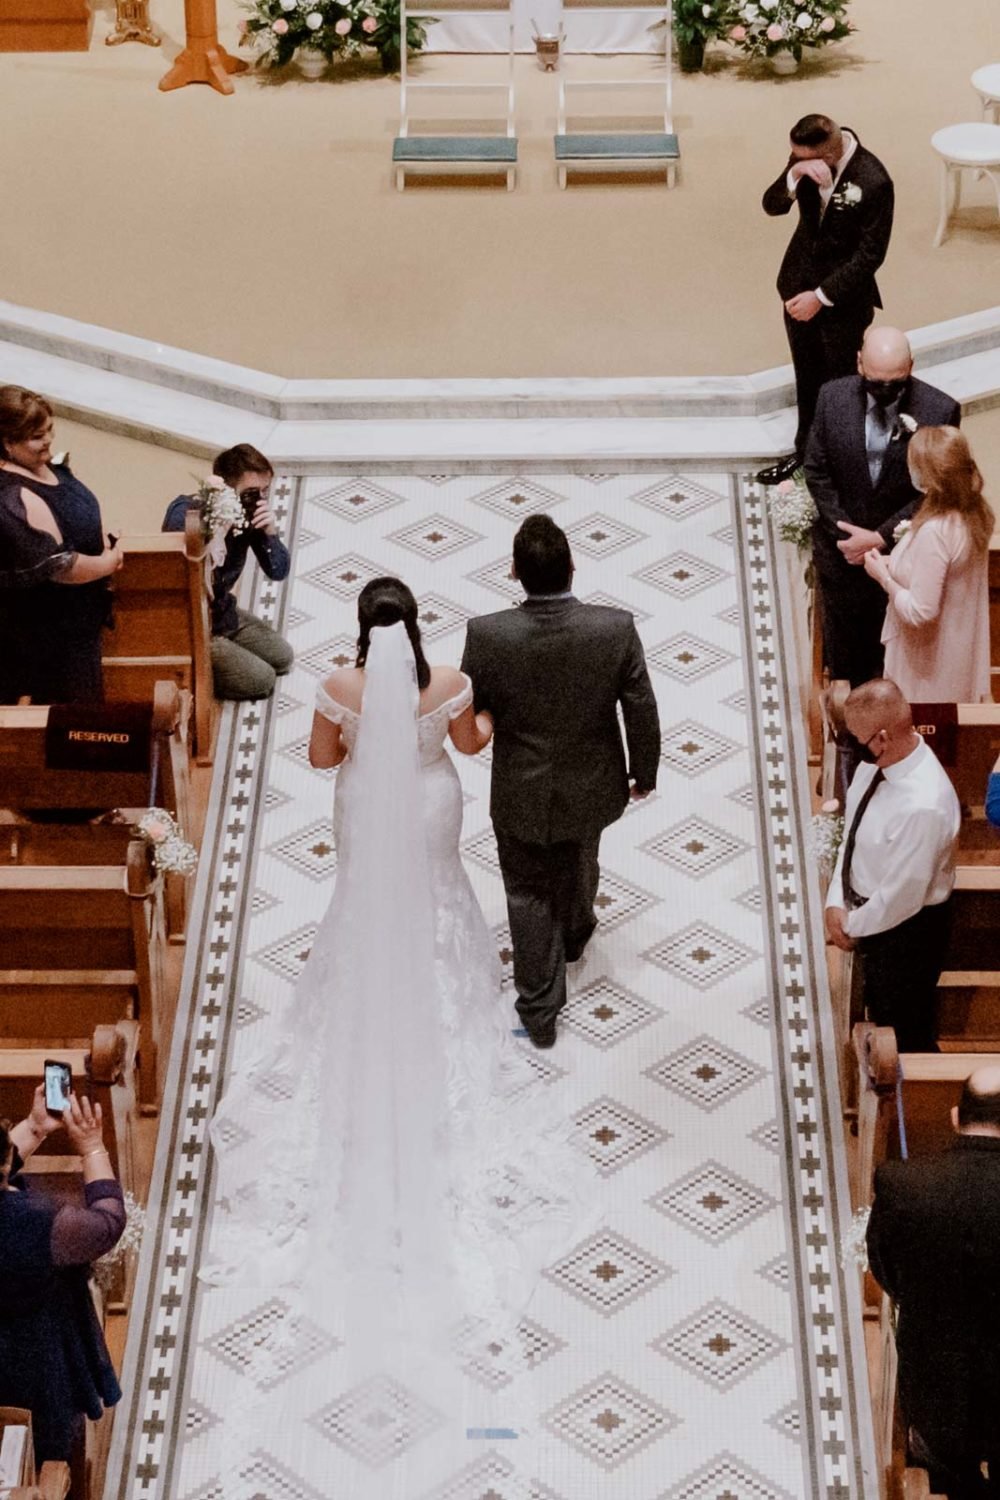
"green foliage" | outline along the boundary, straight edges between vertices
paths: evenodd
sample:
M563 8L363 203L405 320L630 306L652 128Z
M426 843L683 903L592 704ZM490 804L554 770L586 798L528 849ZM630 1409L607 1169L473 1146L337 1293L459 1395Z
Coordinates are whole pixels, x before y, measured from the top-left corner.
M674 0L674 39L681 46L707 41L721 34L726 25L732 9L731 0Z
M378 53L384 71L395 71L400 65L400 0L254 0L243 23L241 44L255 50L257 65L269 68L279 68L290 64L298 47L312 48L330 61L338 57L358 57L369 46ZM409 52L419 52L426 43L426 22L407 19L407 40Z

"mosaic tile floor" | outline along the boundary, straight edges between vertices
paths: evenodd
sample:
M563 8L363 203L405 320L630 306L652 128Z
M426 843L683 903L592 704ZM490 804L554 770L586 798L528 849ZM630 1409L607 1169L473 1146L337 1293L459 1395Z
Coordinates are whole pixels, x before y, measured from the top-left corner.
M873 1493L859 1326L836 1257L837 1225L848 1217L831 1080L824 1069L822 951L802 855L805 766L781 644L783 598L760 504L730 475L554 476L500 479L442 474L433 478L282 481L279 499L296 569L286 589L264 584L253 603L293 639L298 662L274 703L240 708L225 723L198 901L204 921L192 934L157 1167L158 1230L148 1233L106 1500L227 1500L220 1464L227 1420L245 1392L250 1349L275 1310L267 1297L199 1287L194 1272L211 1241L211 1171L205 1131L228 1067L266 1040L270 1014L287 1003L330 892L336 861L329 826L333 773L311 772L305 758L314 686L332 665L352 661L356 594L370 576L397 571L415 588L431 660L458 662L465 619L519 597L508 577L511 533L526 513L550 510L571 536L580 598L631 608L645 643L665 731L660 788L604 835L598 933L577 976L556 1050L536 1058L579 1121L600 1178L602 1225L551 1267L522 1328L531 1367L516 1380L535 1418L535 1441L470 1433L467 1461L429 1488L404 1492L404 1500L854 1500ZM282 1432L262 1430L242 1478L260 1500L350 1500L337 1469L349 1449L376 1460L420 1442L418 1404L398 1389L340 1390L335 1352L318 1336L306 1362L285 1370L315 1431L316 1472L292 1472L282 1458ZM459 764L467 795L463 852L510 978L503 895L487 814L489 755ZM503 1413L505 1372L472 1370Z

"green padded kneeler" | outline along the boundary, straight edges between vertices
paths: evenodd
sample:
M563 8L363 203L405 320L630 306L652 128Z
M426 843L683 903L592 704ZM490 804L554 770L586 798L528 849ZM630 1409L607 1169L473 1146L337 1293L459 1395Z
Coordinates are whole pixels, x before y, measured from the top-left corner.
M584 160L677 160L680 155L677 135L649 132L644 133L586 134L567 134L554 136L556 159L561 161Z
M400 163L415 162L494 162L500 164L512 164L517 162L517 139L506 137L415 136L395 138L393 148L393 160Z

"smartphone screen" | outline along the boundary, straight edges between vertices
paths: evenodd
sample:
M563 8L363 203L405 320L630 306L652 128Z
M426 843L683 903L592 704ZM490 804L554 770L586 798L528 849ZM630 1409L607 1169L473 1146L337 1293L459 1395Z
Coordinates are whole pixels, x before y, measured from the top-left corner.
M61 1118L70 1101L70 1094L72 1082L72 1077L70 1065L61 1061L46 1060L44 1066L45 1101L48 1112Z

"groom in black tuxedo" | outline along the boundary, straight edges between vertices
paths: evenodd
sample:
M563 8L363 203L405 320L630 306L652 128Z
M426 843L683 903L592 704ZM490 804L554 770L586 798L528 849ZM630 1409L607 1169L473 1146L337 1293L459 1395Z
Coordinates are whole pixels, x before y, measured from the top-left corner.
M800 218L781 264L777 281L795 375L798 418L794 455L757 475L761 482L770 485L790 476L802 462L820 387L827 381L853 373L861 337L882 304L874 274L885 258L893 223L894 186L883 164L846 128L841 128L827 116L812 114L801 118L790 132L791 155L781 174L763 195L762 206L769 216L781 216L797 204Z
M490 713L494 723L491 811L508 905L518 1012L535 1046L548 1047L555 1042L557 1014L566 1002L566 964L579 958L595 927L594 901L599 881L598 855L601 830L621 816L630 800L646 796L655 787L660 753L660 731L656 702L632 616L623 610L583 604L571 592L573 565L567 537L548 515L527 517L513 540L513 574L528 595L522 607L470 620L462 667L473 682L476 710ZM618 721L619 704L624 719L628 764Z

